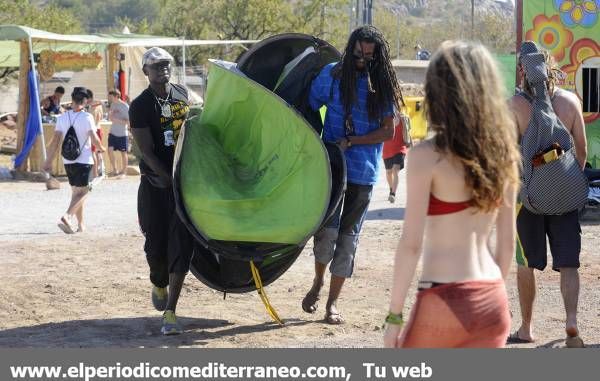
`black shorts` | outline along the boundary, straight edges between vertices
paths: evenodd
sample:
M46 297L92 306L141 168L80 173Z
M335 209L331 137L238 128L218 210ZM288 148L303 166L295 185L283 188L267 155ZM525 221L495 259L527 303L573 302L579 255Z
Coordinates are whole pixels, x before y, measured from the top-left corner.
M581 248L581 231L578 212L577 210L560 215L537 215L528 210L519 203L517 218L517 264L540 270L546 267L547 262L546 235L548 239L553 260L552 267L556 272L561 268L580 268L579 260Z
M128 137L126 136L116 136L109 133L108 140L108 147L112 147L115 151L118 151L127 152L128 148Z
M400 169L400 170L404 168L404 164L405 154L401 153L399 153L394 156L390 158L384 160L385 169L388 170L392 169L394 164L399 165Z
M140 227L145 237L144 249L150 269L150 277L153 284L159 287L167 287L169 273L188 273L194 249L194 240L176 212L173 191L172 187L164 188L158 188L151 185L146 176L141 176L141 181L138 193L138 215Z
M87 164L75 163L71 164L64 164L65 169L69 182L70 186L81 187L87 187L89 183L89 176L92 166L93 165Z

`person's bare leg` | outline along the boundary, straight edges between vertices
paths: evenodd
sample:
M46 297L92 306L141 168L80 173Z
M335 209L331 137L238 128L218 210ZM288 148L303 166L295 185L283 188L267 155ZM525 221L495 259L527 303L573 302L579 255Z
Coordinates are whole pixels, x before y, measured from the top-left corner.
M580 283L578 269L576 268L560 268L561 286L561 290L566 312L566 324L565 328L568 336L578 336L577 317L577 312Z
M386 169L386 178L390 192L395 192L393 189L393 170L391 169Z
M522 321L521 326L517 332L519 338L525 340L533 341L534 337L532 334L532 318L533 306L536 294L536 288L534 270L535 269L519 265L517 271L517 282L521 313Z
M78 222L78 227L77 232L83 232L85 231L85 227L83 221L83 203L80 203L79 207L76 211L75 215Z
M102 153L96 152L97 157L96 159L98 164L97 169L99 171L103 170L102 169L103 164L103 160ZM105 176L106 176L106 173L102 172L102 175Z
M113 174L118 175L118 171L116 167L114 151L114 148L112 147L108 147L108 154L111 167Z
M75 230L70 221L73 215L76 217L79 223L80 219L77 213L79 209L86 197L88 192L88 187L78 187L72 186L72 191L71 200L69 206L67 210L61 217L59 221L58 225L64 232L69 234L74 233Z
M394 164L392 170L391 169L392 175L392 184L391 188L393 193L395 194L397 190L399 182L399 175L400 167L398 164Z
M128 155L126 151L122 151L121 153L122 157L122 174L126 174L126 170L128 165Z
M312 313L316 311L318 307L317 303L319 299L319 295L324 283L324 276L326 269L326 264L323 264L315 260L315 275L312 286L304 298L302 302L302 307L305 312Z
M76 187L72 186L72 195L70 204L66 212L66 214L70 216L75 215L80 206L82 205L89 192L88 187Z
M165 310L170 310L175 312L178 301L180 294L184 281L186 274L184 273L169 273L169 288L168 299L167 304Z
M342 289L346 278L333 275L331 277L330 285L329 294L326 306L326 321L331 324L341 324L345 322L341 315L336 305Z
M95 151L92 155L93 162L92 171L93 178L96 178L98 175L98 160L96 156L96 155Z

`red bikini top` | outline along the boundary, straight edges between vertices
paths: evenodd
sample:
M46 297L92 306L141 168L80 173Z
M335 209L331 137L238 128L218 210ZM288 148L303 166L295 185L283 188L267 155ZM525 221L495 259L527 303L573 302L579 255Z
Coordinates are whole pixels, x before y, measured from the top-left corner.
M468 208L471 206L471 200L459 202L446 202L438 199L431 194L430 195L429 206L427 215L441 215L454 213L459 212Z

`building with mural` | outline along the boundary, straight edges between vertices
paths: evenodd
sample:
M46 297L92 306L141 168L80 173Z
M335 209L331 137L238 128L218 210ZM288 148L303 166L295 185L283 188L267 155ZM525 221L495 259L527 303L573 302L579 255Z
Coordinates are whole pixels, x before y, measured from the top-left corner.
M561 87L575 93L582 102L588 142L588 162L594 167L600 169L600 0L518 0L516 4L517 12L517 33L518 45L525 40L532 40L551 53L561 69L566 75Z

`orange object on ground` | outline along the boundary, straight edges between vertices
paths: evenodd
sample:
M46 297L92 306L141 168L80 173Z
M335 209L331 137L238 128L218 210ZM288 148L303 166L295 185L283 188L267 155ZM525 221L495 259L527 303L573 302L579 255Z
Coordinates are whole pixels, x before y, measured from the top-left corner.
M406 348L455 348L459 347L484 348L504 348L510 328L510 316L506 291L504 281L500 280L482 280L443 284L419 291L408 323L399 340L399 347Z

